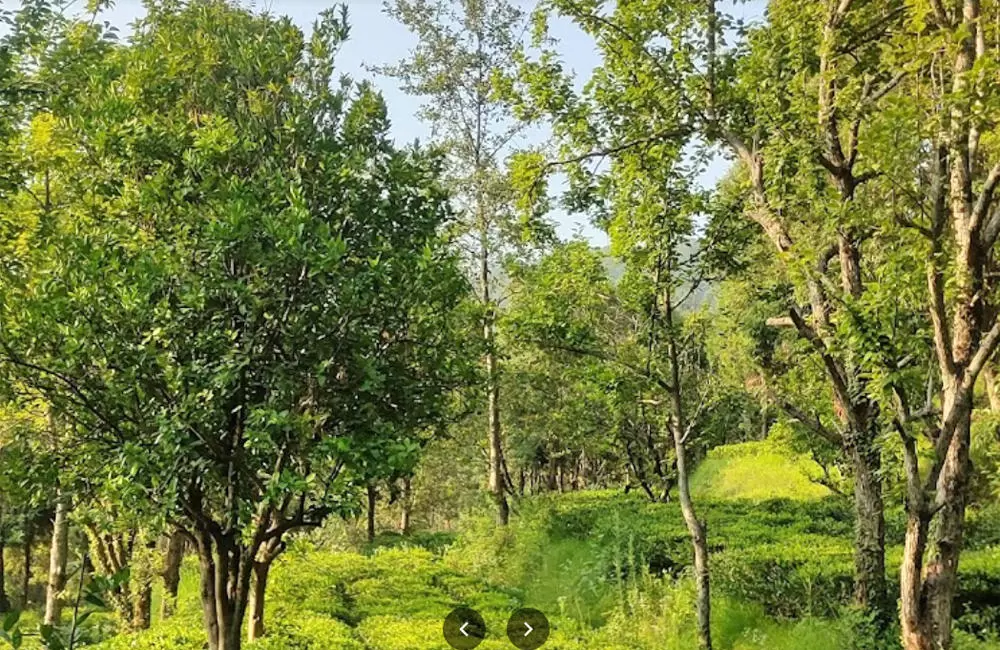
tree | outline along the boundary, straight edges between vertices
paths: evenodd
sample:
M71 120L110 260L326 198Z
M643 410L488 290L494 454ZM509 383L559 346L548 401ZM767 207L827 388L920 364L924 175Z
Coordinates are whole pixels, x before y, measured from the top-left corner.
M183 533L175 530L168 537L166 550L161 574L163 579L164 589L164 594L161 601L161 619L165 620L173 615L176 609L181 575L181 569L186 548L186 540Z
M893 224L907 236L925 272L924 304L929 315L935 369L925 382L894 382L889 388L895 399L894 420L905 451L907 531L900 579L902 638L906 650L952 648L952 615L970 484L970 447L974 386L1000 341L1000 322L997 318L994 250L1000 227L995 191L1000 175L996 141L990 133L1000 98L995 81L997 60L988 50L1000 38L988 17L996 16L996 3L962 2L949 5L933 1L906 8L905 19L892 42L898 57L910 63L901 90L879 124L882 141L878 151L885 174L884 195L897 211ZM922 446L930 447L927 462L921 462Z
M707 401L700 391L705 365L694 332L685 332L679 309L691 294L690 271L698 266L680 254L682 244L691 234L689 195L679 188L665 193L655 177L632 176L617 167L607 185L612 249L626 264L625 276L618 287L613 289L600 258L579 241L563 246L517 277L519 287L509 315L516 335L552 351L600 359L628 376L637 385L623 394L638 410L650 438L663 432L668 436L682 512L691 538L697 594L698 633L701 647L711 648L709 558L705 523L699 519L690 491L689 449ZM627 440L625 449L632 466L640 468ZM629 323L627 328L608 326L616 321ZM663 498L644 485L652 499Z
M450 390L465 377L458 322L467 284L440 234L451 218L436 158L414 148L400 151L390 144L384 104L368 85L332 84L334 52L347 33L345 13L324 12L308 42L288 20L253 14L219 1L152 5L128 46L112 46L82 74L83 89L44 117L52 173L28 177L14 201L22 201L44 181L54 196L47 226L25 218L19 236L32 243L18 258L18 272L3 275L0 345L4 366L64 413L76 447L122 469L122 505L143 504L183 531L199 554L204 621L211 650L239 649L254 573L281 551L290 532L320 525L329 514L354 511L362 469L352 464L359 448L437 422Z
M506 313L500 330L506 335L503 344L508 353L503 381L506 390L517 391L518 397L507 409L507 452L512 488L520 495L556 489L583 489L587 487L606 486L621 475L615 439L608 433L614 429L613 401L615 374L608 364L598 359L571 354L560 354L540 348L532 341L522 341L513 336L513 324ZM537 275L530 274L523 278L520 271L514 273L512 279L512 303L516 305L522 301L517 293L531 294L541 289L532 282Z
M510 73L527 26L526 13L504 0L389 0L385 10L417 36L418 43L411 56L396 65L382 68L381 72L399 80L404 91L427 100L419 116L431 126L436 143L446 153L447 179L460 220L455 228L475 279L482 311L489 466L489 489L497 505L497 523L505 526L510 516L506 489L501 410L499 352L497 348L498 270L505 254L524 241L527 234L545 232L535 213L518 213L519 197L511 191L506 162L527 126L514 118L511 106L493 91L494 78Z
M866 385L865 351L851 346L849 305L862 300L864 212L854 207L859 189L876 175L863 153L864 126L898 82L892 58L881 49L878 30L869 35L868 24L892 25L899 13L885 7L850 2L811 4L772 2L766 25L747 31L716 9L715 3L620 3L611 8L602 3L552 0L538 19L542 30L548 13L568 17L595 40L603 61L584 93L576 95L555 53L524 63L522 77L527 95L524 116L548 115L564 145L561 156L539 169L566 168L584 174L604 160L636 156L636 151L658 152L689 141L694 161L721 149L736 160L743 185L743 213L758 229L789 278L792 288L785 300L787 316L775 321L792 327L822 362L838 422L823 437L836 438L852 467L857 515L855 600L884 620L888 618L884 557L884 507L880 477L879 404ZM725 35L736 34L738 44L724 48Z
M67 583L67 568L69 552L69 514L70 506L68 494L60 489L57 494L53 521L45 609L44 624L48 626L56 626L61 622L62 602L62 592L65 588Z

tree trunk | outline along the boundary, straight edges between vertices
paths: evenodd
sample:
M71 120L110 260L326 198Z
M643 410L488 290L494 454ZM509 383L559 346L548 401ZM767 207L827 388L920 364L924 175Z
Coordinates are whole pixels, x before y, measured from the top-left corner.
M34 528L31 522L26 519L25 526L23 546L24 564L22 578L22 595L21 610L26 612L30 603L30 584L32 576L31 566L32 564L32 549L34 542Z
M481 238L480 259L480 286L485 313L483 334L486 351L485 359L488 403L488 439L489 453L488 486L497 506L497 524L505 527L509 521L509 505L507 501L503 468L503 455L500 404L500 390L497 359L495 349L495 307L491 298L489 273L489 247L485 234L485 216L482 204L479 205L479 216L484 228Z
M200 596L203 614L203 621L207 635L209 650L220 650L220 640L219 613L216 609L215 584L215 576L216 572L211 540L208 535L202 535L199 539L198 549L200 572Z
M242 636L249 598L253 560L253 554L242 542L237 534L215 531L214 535L201 529L196 535L201 573L201 595L203 618L208 639L208 650L241 650Z
M152 584L147 581L139 586L134 603L132 620L131 625L133 630L144 630L149 629L151 622L152 590Z
M682 437L684 433L676 426L671 426L672 435L677 456L677 484L681 509L692 543L694 554L694 571L696 583L696 611L699 641L699 647L708 650L712 649L709 556L707 540L707 530L705 524L698 519L690 493L685 444Z
M169 537L162 576L164 583L164 593L161 605L161 618L165 620L171 617L176 610L177 599L180 581L180 573L184 555L185 539L182 533L175 531Z
M90 545L99 572L108 577L122 574L126 572L130 572L130 580L115 585L107 594L112 604L123 622L133 628L142 620L136 616L143 614L137 610L138 601L133 593L133 587L137 587L135 593L140 595L150 579L143 570L136 571L133 564L134 544L139 531L134 529L125 533L117 532L103 532L95 526L87 526Z
M945 404L958 404L955 430L936 484L936 503L941 504L933 534L933 553L925 567L923 563L929 540L934 506L924 495L925 491L911 487L908 491L907 506L908 519L903 561L901 567L901 617L903 646L905 650L949 650L952 646L952 608L957 586L958 563L963 542L966 501L971 465L969 457L971 418L971 398L953 397L945 394ZM920 478L915 469L907 468L911 483L918 485Z
M761 426L759 436L759 440L764 440L767 438L770 428L771 423L767 406L765 404L761 410ZM727 442L728 444L728 437Z
M375 522L376 512L377 492L374 483L367 484L367 539L369 543L374 542L376 530Z
M921 602L923 560L926 547L929 523L930 519L921 503L914 503L908 496L907 505L907 524L903 559L901 564L900 577L901 602L900 609L902 642L904 650L931 650L929 630L924 629L924 614Z
M885 575L885 522L881 472L881 455L877 443L877 420L873 413L874 407L865 405L855 409L859 431L848 431L845 435L846 452L853 464L854 484L855 535L854 603L860 607L874 614L880 627L888 623L892 616Z
M997 379L992 362L983 367L983 377L991 411L996 412L1000 412L1000 390L998 390Z
M503 527L509 523L509 505L507 501L503 473L503 456L499 402L500 398L496 356L490 351L486 358L488 382L488 424L489 446L489 488L497 506L497 523ZM493 323L488 323L485 328L488 347L493 345Z
M5 533L3 529L2 513L0 513L0 613L5 613L9 611L11 604L6 589L6 567L5 560L6 546Z
M671 414L669 428L673 440L679 497L682 514L689 532L694 553L694 570L696 585L696 611L699 645L704 650L712 650L711 625L711 605L709 559L706 524L698 519L691 494L687 461L686 438L690 433L684 412L679 354L677 346L677 333L674 326L672 299L668 284L665 299L664 315L671 376L670 391Z
M265 599L271 561L255 562L253 567L254 575L254 584L251 592L250 609L250 618L248 622L248 640L252 642L263 637L265 633Z
M403 477L401 512L400 519L400 531L402 535L409 535L411 526L412 498L412 478L408 476Z
M69 508L68 497L61 490L57 498L50 552L49 570L44 621L46 625L54 626L59 624L62 608L61 594L66 585L66 572L68 557L68 539L69 527L68 514Z

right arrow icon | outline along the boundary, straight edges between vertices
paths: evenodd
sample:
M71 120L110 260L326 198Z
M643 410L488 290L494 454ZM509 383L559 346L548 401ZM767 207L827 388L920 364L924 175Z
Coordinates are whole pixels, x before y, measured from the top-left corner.
M507 627L507 635L512 644L520 650L537 650L546 642L549 636L549 622L543 613L536 609L524 608L513 613L509 620Z

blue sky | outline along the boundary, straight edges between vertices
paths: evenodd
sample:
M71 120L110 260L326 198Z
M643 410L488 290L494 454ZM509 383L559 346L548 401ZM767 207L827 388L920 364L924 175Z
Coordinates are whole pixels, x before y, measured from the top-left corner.
M354 78L370 78L381 90L386 100L395 137L403 143L416 139L427 140L430 131L414 117L421 101L402 92L393 80L377 76L367 71L365 67L394 63L405 57L416 41L406 29L384 14L382 0L346 0L352 32L340 55L340 69ZM567 21L554 21L551 28L560 42L560 48L572 69L581 77L586 77L599 61L593 42ZM319 12L341 2L322 0L243 0L246 4L275 13L289 16L297 24L307 31ZM595 245L602 246L608 242L604 233L591 226L585 216L559 212L553 215L557 223L557 232L563 239L578 234L584 236ZM141 0L118 0L103 17L126 34L128 25L144 13ZM764 0L751 0L736 5L734 12L748 19L759 17L763 12ZM712 185L727 168L726 160L719 159L710 164L701 180L704 185ZM537 0L513 0L529 10L535 6ZM77 6L84 7L84 0L77 0Z

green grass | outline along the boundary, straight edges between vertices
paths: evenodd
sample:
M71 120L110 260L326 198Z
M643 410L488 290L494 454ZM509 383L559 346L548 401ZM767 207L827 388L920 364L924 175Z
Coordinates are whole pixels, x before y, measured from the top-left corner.
M830 490L812 480L819 474L819 467L807 456L790 454L788 450L777 448L776 443L767 440L718 447L710 451L692 476L691 487L695 498L712 500L741 499L760 501L775 499L816 500L830 496Z

